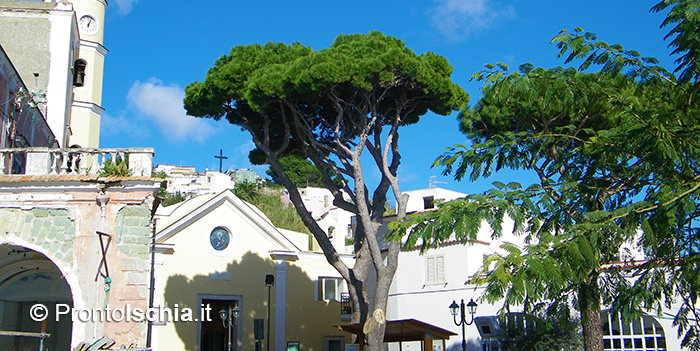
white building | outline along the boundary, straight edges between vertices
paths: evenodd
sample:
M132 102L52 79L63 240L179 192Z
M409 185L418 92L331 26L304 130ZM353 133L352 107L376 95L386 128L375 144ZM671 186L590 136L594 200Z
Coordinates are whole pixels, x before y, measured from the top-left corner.
M484 256L501 251L500 247L505 241L523 246L523 237L506 233L498 239L491 238L490 229L484 224L473 245L466 245L455 241L446 243L437 249L431 249L424 254L420 254L420 247L406 249L399 254L399 265L390 290L387 320L397 320L414 318L457 333L447 344L447 348L454 351L460 351L462 342L461 328L455 325L448 307L454 301L467 303L472 299L478 302L477 317L475 324L466 327L467 351L488 350L487 337L498 335L498 325L495 320L501 306L500 302L489 304L479 301L484 289L466 283L481 266ZM629 323L624 323L619 317L604 310L601 317L604 327L604 342L607 350L680 350L680 342L676 337L676 329L672 324L672 318L659 318L649 315ZM431 211L434 207L434 202L440 200L453 200L467 195L439 188L430 188L416 191L408 191L408 212ZM644 259L640 249L626 244L621 250L621 257ZM403 343L403 351L421 351L420 343ZM497 350L498 342L492 342L493 349ZM675 315L675 309L669 313ZM396 351L398 346L391 346ZM388 222L395 218L387 218ZM507 222L504 229L509 227Z
M325 188L307 187L298 189L304 204L318 224L323 229L333 245L339 253L352 253L353 248L352 245L346 245L346 238L352 238L353 232L354 214L339 208L332 203L334 198L330 190ZM318 250L318 246L317 241L313 240L314 250ZM289 203L288 198L282 200Z
M195 167L160 164L154 168L154 173L165 173L168 185L166 191L173 194L178 192L184 194L192 196L215 193L234 188L235 182L229 175L214 171L196 172Z

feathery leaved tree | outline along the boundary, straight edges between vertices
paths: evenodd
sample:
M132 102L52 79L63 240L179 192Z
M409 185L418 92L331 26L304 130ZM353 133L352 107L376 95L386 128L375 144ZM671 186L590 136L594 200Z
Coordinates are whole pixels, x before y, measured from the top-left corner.
M517 313L499 317L499 323L503 334L500 345L502 351L583 351L583 344L580 332L581 326L577 318L570 316L569 306L561 306L562 309L548 310L537 310L530 313Z
M609 45L583 30L563 31L553 39L567 63L581 59L580 69L566 68L542 69L523 64L519 72L509 73L504 65L491 66L473 77L484 81L483 96L472 109L461 113L461 128L473 145L452 147L435 162L460 179L468 174L471 179L488 176L495 170L506 168L534 172L539 182L526 188L516 183L496 183L492 191L443 205L439 210L393 225L396 238L410 230L409 242L424 241L426 247L434 247L454 233L465 242L473 240L483 219L491 225L495 236L501 235L504 216L514 218L516 232L525 234L525 247L505 244L506 254L490 256L472 282L486 285L484 298L492 302L504 297L506 310L513 303L527 307L544 300L555 304L576 301L580 312L586 350L603 350L600 316L600 302L610 305L628 317L640 314L643 309L660 312L664 306L669 307L674 299L682 303L674 321L683 345L700 351L698 299L700 288L700 238L698 225L700 185L700 116L696 99L700 40L697 36L700 3L696 1L662 1L653 10L670 10L663 25L676 24L668 37L674 37L671 45L680 56L677 77L658 65L658 61L617 45ZM614 264L626 258L620 247L627 241L641 245L649 260L633 269L620 269ZM599 73L582 73L590 68L599 68Z
M488 80L482 91L484 95L472 109L461 113L461 128L473 142L471 147L454 147L437 161L460 178L469 175L473 180L502 168L529 170L535 173L540 182L524 189L517 183L495 184L497 188L484 195L477 195L442 205L437 212L422 214L402 223L400 233L417 223L407 245L412 245L414 240L423 240L426 248L448 239L454 233L465 241L474 240L483 219L493 227L495 235L500 235L505 216L513 218L518 232L525 232L529 246L505 245L506 255L493 255L485 260L482 279L478 273L472 281L486 284L485 297L490 303L505 297L506 309L511 305L531 305L545 300L566 304L572 295L579 302L586 350L602 350L602 330L600 320L600 274L602 265L616 261L620 245L635 234L634 228L594 225L587 220L588 214L609 209L621 199L617 197L626 180L612 181L612 171L605 168L608 163L626 167L633 162L631 158L604 148L596 149L594 157L585 151L600 132L624 126L625 122L616 103L608 100L607 89L632 89L635 83L621 75L586 74L571 68L542 69L524 65L519 72L507 73L505 66L493 66L489 71L480 73L476 78Z
M451 81L452 68L445 58L429 52L418 56L400 40L375 31L365 35L339 35L329 48L316 51L299 44L275 44L238 46L215 62L203 82L196 82L187 86L184 104L189 115L218 119L222 118L249 131L256 147L249 158L268 164L287 191L295 208L323 251L327 260L347 282L353 308L353 321L364 323L364 337L371 350L380 351L383 342L388 291L396 269L400 244L393 242L381 247L382 238L377 236L389 189L397 200L399 217L404 217L406 200L399 187L397 173L401 157L399 146L399 127L414 123L429 111L442 115L449 114L467 102L468 98L465 92ZM334 196L334 205L353 213L359 218L354 240L356 259L353 267L349 267L342 261L326 235L305 208L296 185L285 172L281 159L288 155L301 155L309 159L318 170L323 184ZM382 178L375 184L367 184L362 156L365 152L380 173ZM370 270L376 271L376 281L370 282Z

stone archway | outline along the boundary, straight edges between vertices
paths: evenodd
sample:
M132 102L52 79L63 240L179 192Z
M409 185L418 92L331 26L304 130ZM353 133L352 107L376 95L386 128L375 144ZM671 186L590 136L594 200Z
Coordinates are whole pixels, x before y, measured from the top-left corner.
M2 244L0 248L0 331L11 332L49 333L50 337L44 340L44 350L69 350L71 346L71 338L73 325L70 312L56 317L57 306L62 313L73 307L73 301L71 289L60 269L51 260L41 253L22 246L7 244ZM24 336L0 336L0 349L21 351L26 350L39 350L40 338ZM43 309L47 314L43 322L32 318L32 313L41 313ZM46 308L35 307L40 305Z

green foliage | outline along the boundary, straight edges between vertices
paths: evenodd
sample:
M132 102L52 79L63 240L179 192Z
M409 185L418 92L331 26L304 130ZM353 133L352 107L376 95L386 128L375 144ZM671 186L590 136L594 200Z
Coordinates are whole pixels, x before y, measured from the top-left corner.
M698 60L697 28L699 3L695 1L663 1L654 7L653 11L670 10L662 26L677 24L666 37L675 37L670 45L676 54L684 54L676 61L678 65L674 71L680 74L677 78L662 69L635 62L626 74L642 78L632 96L624 96L620 91L614 93L636 103L627 108L634 121L627 129L601 135L600 141L634 157L633 166L624 171L616 171L616 177L633 179L624 194L629 201L614 209L594 213L590 219L598 223L623 222L643 230L641 241L649 260L634 272L639 278L632 284L622 278L614 282L614 293L606 300L626 316L636 316L642 308L660 312L663 306L670 307L673 299L677 299L681 306L674 319L682 346L694 350L700 350L700 315L698 311L700 280L697 274L700 240L698 224L700 187L700 167L698 163L700 152L699 127L700 111L694 97L697 90ZM587 44L592 55L604 52L606 47L592 42ZM562 39L562 44L575 40L581 41L580 35ZM639 72L651 72L646 75L634 75ZM569 48L573 54L577 48Z
M291 154L293 155L285 155L279 159L283 169L293 183L298 187L323 187L321 180L321 175L318 169L307 159L302 156ZM277 184L281 184L279 178L272 169L268 169L266 173L270 178L272 183Z
M276 227L298 232L310 234L308 229L303 223L293 207L285 205L280 198L279 191L273 188L262 187L256 183L247 182L237 183L232 192L241 199L252 204L265 214Z
M570 317L568 309L552 311L511 314L507 314L501 317L500 324L503 334L501 346L503 351L584 351L581 334L580 319Z
M394 239L410 229L409 244L419 240L433 248L448 239L454 225L458 238L466 242L476 239L477 223L485 219L494 229L494 237L501 234L503 219L494 214L506 212L515 222L515 231L525 235L525 247L503 246L504 253L487 258L473 282L486 285L485 298L489 301L505 298L506 306L556 300L565 295L600 290L602 300L626 316L638 315L643 308L659 311L677 298L682 305L674 320L684 347L700 351L700 316L698 311L700 238L698 225L700 186L700 107L694 97L697 81L696 64L700 51L696 50L698 1L665 1L653 8L657 11L672 7L664 24L678 23L669 36L676 36L671 46L684 55L678 62L679 79L658 65L657 59L643 57L637 52L596 40L596 36L577 27L573 32L563 31L553 39L567 63L577 60L583 61L579 68L535 68L530 64L522 65L519 71L509 73L505 64L487 65L486 70L476 73L473 78L484 82L483 97L470 109L460 115L460 127L472 144L452 146L434 162L459 179L468 176L472 181L504 168L533 172L539 182L526 188L498 183L491 191L442 206L436 211L392 226ZM621 243L635 241L641 244L649 260L634 271L637 281L629 282L618 268L611 267L601 276L602 267L620 260ZM596 301L580 298L580 309L599 309ZM584 320L584 334L599 335L595 330L588 331ZM601 71L587 74L583 70L596 67ZM637 235L640 228L644 231L640 240Z
M575 28L574 31L562 30L552 41L560 50L559 57L569 54L565 60L567 64L578 59L584 59L579 69L584 71L592 66L599 66L602 72L612 74L619 74L624 72L627 76L640 78L644 80L657 77L668 80L675 80L675 77L664 68L658 65L659 61L652 57L643 57L635 50L626 50L619 44L611 45L602 41L596 41L597 37L594 33L586 32L581 28Z
M444 58L432 53L416 55L399 40L376 32L365 35L340 35L328 49L315 51L300 44L274 44L237 46L232 49L230 55L222 56L208 73L204 82L191 83L186 89L185 107L190 115L219 119L223 117L233 124L242 126L256 138L269 144L270 148L284 154L308 155L309 151L326 154L332 150L309 148L319 141L327 147L334 141L346 146L352 145L352 140L361 134L375 131L368 122L391 126L395 121L403 125L417 122L419 117L430 110L439 114L448 114L467 100L466 93L449 79L452 69Z
M304 224L292 205L287 207L281 200L279 194L275 192L271 193L260 192L250 200L246 200L259 209L265 214L276 227L298 232L310 234L308 229ZM236 193L235 188L233 193Z
M396 215L397 213L397 209L389 204L390 203L385 203L384 208L385 209L383 215L386 216Z
M123 159L121 156L117 156L116 160L110 159L107 160L103 163L101 172L99 174L100 177L111 176L128 176L132 173L128 168L128 156Z
M523 220L522 213L517 206L512 206L506 201L500 202L503 206L496 212L486 195L473 195L466 198L438 204L438 211L413 214L404 220L396 221L389 223L389 238L397 240L401 238L406 231L412 232L403 246L412 247L420 245L422 252L438 247L440 243L449 240L453 234L463 242L471 242L475 240L483 220L492 225L494 237L500 237L502 233L502 222L506 213L520 219L513 229L520 233L523 229Z
M168 206L185 201L187 198L186 194L178 192L174 193L175 194L165 192L165 189L161 188L161 191L160 191L158 196L162 199L161 206L167 207Z
M679 74L678 78L681 83L697 83L700 72L700 62L697 61L700 56L700 39L697 28L700 26L700 3L696 1L665 0L652 7L652 11L658 12L670 9L665 20L662 22L662 28L670 25L674 25L664 39L673 38L669 46L673 48L672 55L680 55L676 62L678 65L674 71Z
M248 202L253 203L257 200L260 195L260 188L257 183L253 182L238 182L232 191L236 196L243 200Z

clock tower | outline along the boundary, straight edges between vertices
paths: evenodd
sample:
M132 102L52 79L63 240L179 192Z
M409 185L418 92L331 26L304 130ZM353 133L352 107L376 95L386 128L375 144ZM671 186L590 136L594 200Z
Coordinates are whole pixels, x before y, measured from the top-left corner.
M73 66L73 96L69 129L68 146L76 145L86 148L99 148L100 121L104 109L101 107L104 59L107 51L103 44L105 11L107 4L106 0L69 0L73 3L79 35L79 47L78 54Z

